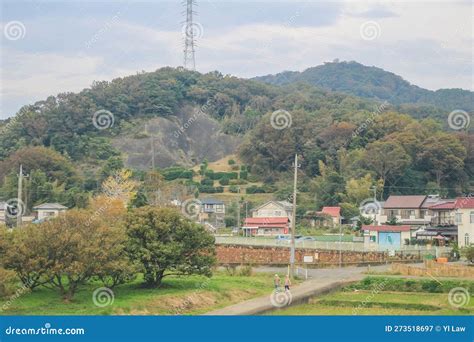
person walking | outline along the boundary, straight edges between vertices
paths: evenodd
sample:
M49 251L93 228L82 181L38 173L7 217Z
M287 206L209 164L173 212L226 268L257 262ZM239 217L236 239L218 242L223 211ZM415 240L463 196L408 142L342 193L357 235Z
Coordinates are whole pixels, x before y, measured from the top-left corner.
M276 275L275 273L274 280L274 286L276 291L279 291L280 289L280 278L277 273Z
M285 291L289 291L290 289L291 281L289 275L286 275L284 285Z

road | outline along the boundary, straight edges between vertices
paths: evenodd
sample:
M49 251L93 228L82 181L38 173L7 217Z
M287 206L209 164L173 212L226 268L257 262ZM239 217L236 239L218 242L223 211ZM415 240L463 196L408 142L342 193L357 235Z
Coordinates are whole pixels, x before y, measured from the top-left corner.
M336 290L345 285L359 281L365 277L364 272L367 272L367 267L346 267L340 268L312 269L308 270L308 279L299 285L292 288L289 296L285 292L281 292L278 298L273 294L249 300L207 313L205 315L254 315L262 313L292 304L301 303L311 297L325 294ZM288 268L274 267L258 267L254 271L277 273L283 278L286 273ZM372 271L382 272L388 270L388 265L370 267Z

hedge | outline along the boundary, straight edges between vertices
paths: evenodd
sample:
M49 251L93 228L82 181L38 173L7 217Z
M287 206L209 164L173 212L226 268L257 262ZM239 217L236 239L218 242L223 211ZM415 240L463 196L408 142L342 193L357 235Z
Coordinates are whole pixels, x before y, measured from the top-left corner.
M207 178L203 178L201 181L201 184L204 185L208 186L212 186L214 185L214 181L211 179Z
M181 178L184 179L192 179L194 175L194 174L193 170L188 170L184 168L178 167L173 167L171 168L163 169L161 172L163 176L166 181L169 181Z
M246 193L248 194L265 193L265 192L264 188L253 185L247 188L246 189Z
M202 193L222 193L223 191L223 187L219 186L220 187L216 187L205 185L200 185L198 188L199 192Z

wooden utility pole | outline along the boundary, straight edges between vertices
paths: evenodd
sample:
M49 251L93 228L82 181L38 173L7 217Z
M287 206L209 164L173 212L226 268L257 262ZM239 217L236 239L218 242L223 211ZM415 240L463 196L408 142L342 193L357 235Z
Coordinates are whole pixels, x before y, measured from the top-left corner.
M293 196L292 216L291 223L291 244L290 259L290 263L291 277L295 277L295 237L296 215L296 203L297 183L297 179L298 159L297 154L295 154L294 167L294 173Z
M20 168L19 172L18 183L17 203L17 228L19 228L21 226L22 222L22 199L21 201L22 195L22 187L23 173L22 164L20 164Z

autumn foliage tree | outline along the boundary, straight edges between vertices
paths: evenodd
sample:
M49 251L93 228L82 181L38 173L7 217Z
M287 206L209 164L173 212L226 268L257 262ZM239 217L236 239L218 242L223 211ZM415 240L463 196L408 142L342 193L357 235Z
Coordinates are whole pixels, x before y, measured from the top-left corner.
M12 243L5 253L4 262L6 268L14 270L23 282L33 288L41 285L48 288L57 289L65 300L71 300L79 287L95 277L102 279L114 285L121 281L126 281L131 271L124 250L126 236L120 228L106 226L101 220L89 220L90 212L82 210L70 210L66 214L39 224L28 225L13 231Z
M131 210L126 221L126 230L129 239L127 249L131 259L139 263L144 273L145 284L150 287L160 286L164 277L171 275L181 275L198 274L210 276L212 267L215 261L215 254L214 237L202 226L188 220L175 210L170 208L159 208L147 206Z

